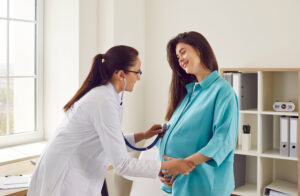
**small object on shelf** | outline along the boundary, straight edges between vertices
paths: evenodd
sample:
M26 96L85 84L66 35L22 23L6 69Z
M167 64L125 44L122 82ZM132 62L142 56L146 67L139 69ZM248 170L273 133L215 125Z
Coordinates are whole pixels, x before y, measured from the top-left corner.
M243 125L242 143L242 149L243 151L247 151L251 149L251 138L250 129L251 129L250 125Z
M279 112L293 112L295 109L295 105L292 101L284 102L280 102L276 101L275 103L274 101L273 107L274 111Z
M0 177L0 190L12 189L21 188L27 188L29 185L31 179L31 175L16 175L12 176L4 176Z

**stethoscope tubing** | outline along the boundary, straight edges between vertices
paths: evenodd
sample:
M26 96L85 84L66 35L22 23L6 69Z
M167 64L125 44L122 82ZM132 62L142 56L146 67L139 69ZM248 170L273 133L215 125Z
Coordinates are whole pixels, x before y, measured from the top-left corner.
M126 138L124 137L125 142L127 146L136 151L145 151L151 149L158 141L162 134L163 133L159 133L153 142L148 146L143 148L139 148L134 146L130 144Z

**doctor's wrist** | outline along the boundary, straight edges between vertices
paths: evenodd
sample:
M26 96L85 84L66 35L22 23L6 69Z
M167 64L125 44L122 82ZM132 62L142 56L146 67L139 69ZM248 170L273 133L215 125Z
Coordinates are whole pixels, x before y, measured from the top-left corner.
M134 138L136 143L138 143L140 141L145 139L146 135L144 131L140 132L134 133Z

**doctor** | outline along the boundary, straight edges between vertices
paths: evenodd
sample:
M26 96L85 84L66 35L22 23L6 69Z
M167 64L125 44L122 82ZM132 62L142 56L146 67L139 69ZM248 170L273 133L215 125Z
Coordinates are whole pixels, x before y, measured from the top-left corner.
M140 79L140 69L141 63L138 56L138 52L133 48L126 46L115 46L110 49L104 54L95 55L91 70L83 84L73 97L63 108L66 113L66 117L62 124L58 127L56 135L52 138L40 159L35 169L28 191L28 196L99 196L101 191L106 172L110 163L113 165L115 171L120 175L155 178L159 173L160 170L166 170L177 173L186 174L194 168L194 164L190 161L183 159L175 159L170 161L140 160L132 158L128 155L121 129L122 113L122 99L124 91L132 91L135 83ZM162 131L160 125L154 125L148 131L133 134L126 136L127 140L133 145L137 142L150 137ZM122 92L121 98L117 94Z

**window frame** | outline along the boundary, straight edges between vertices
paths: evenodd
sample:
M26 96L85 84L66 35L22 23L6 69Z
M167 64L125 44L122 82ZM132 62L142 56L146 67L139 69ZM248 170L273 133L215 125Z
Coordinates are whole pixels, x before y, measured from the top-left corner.
M31 132L27 132L0 136L0 148L22 144L40 141L44 140L44 135L45 135L44 131L43 120L43 99L44 91L43 84L44 86L43 75L43 31L44 1L42 0L36 0L36 17L35 21L36 27L36 47L35 45L36 53L35 59L36 65L36 73L35 77L36 81L35 91L36 95L36 104L35 102L36 108L36 131ZM2 19L9 21L26 21L28 20L17 19L4 17L0 17ZM7 0L7 12L9 12L9 0ZM7 29L7 39L9 39L9 29ZM7 53L7 60L9 57L9 50ZM7 78L8 75L6 76L0 78ZM22 76L18 78L27 78ZM15 78L13 77L8 77L9 78ZM9 46L7 45L7 50Z

